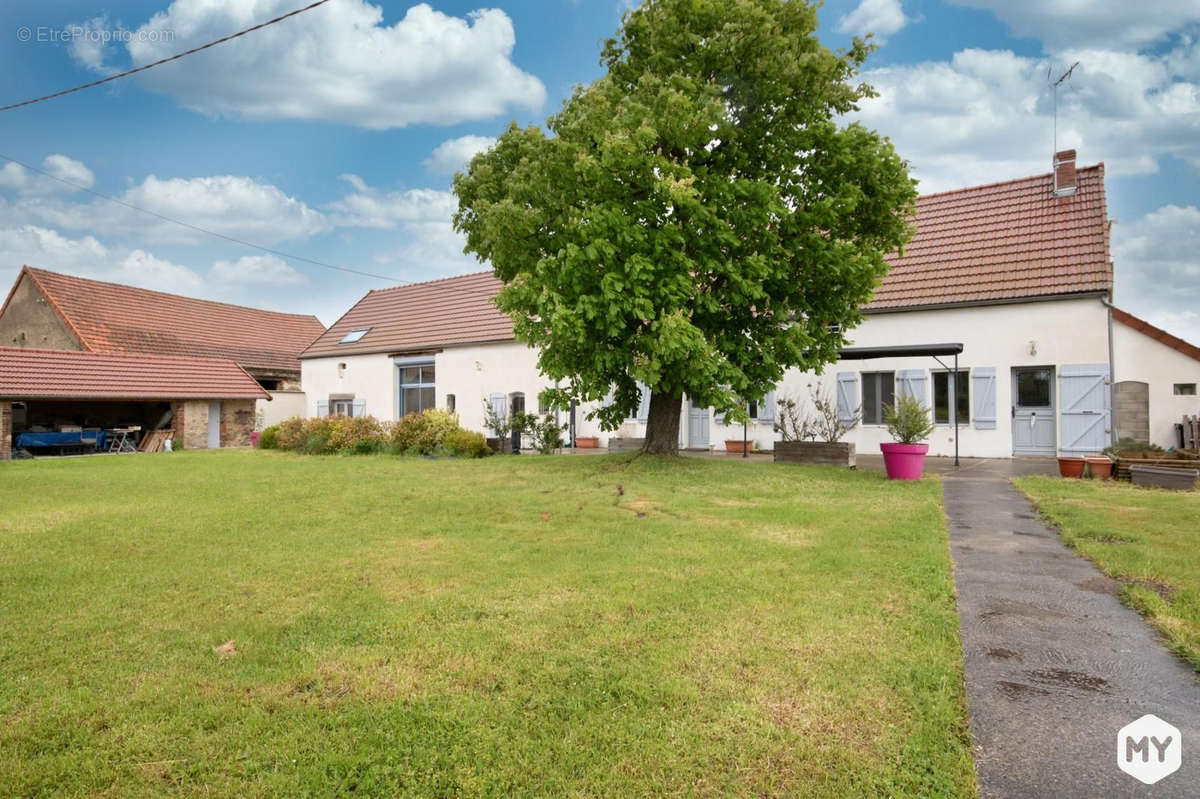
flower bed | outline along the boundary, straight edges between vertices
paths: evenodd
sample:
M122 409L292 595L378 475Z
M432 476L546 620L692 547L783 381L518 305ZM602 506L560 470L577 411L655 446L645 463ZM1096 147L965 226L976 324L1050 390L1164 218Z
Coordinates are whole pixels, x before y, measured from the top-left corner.
M490 453L483 435L462 428L456 413L432 409L423 413L410 414L395 422L384 422L369 416L363 417L332 416L303 419L293 417L262 431L259 446L263 449L276 449L309 454L368 454L384 452L393 454L454 456L477 458Z

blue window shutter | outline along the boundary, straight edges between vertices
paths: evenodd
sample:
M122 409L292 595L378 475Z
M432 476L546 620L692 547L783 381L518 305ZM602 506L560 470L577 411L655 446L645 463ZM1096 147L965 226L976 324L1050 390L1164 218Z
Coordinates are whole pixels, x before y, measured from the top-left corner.
M329 403L326 401L317 401L317 408L316 417L325 417L329 416Z
M365 399L357 399L353 401L352 414L355 417L361 417L366 415L365 406Z
M496 415L501 419L507 418L507 407L506 396L501 393L492 393L489 398L489 403Z
M972 405L973 426L977 429L996 429L997 425L996 402L996 369L992 367L977 367L971 370L970 389Z
M636 420L640 422L646 422L648 419L651 395L651 390L644 384L638 381L637 385L640 395L639 403L637 411Z
M841 372L836 375L837 409L838 417L842 422L849 424L853 422L858 408L858 376L856 372Z
M758 406L758 420L762 422L772 422L775 417L776 392L770 389L766 394Z
M923 406L928 407L927 373L923 368L913 370L901 370L896 373L897 377L896 393L901 396L911 396L918 400Z

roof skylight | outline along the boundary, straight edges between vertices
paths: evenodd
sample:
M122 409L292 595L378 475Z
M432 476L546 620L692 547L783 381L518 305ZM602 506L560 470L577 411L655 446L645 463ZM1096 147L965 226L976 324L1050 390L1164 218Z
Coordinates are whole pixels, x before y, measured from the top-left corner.
M339 344L346 344L355 343L361 340L370 330L370 328L360 328L349 331L339 342Z

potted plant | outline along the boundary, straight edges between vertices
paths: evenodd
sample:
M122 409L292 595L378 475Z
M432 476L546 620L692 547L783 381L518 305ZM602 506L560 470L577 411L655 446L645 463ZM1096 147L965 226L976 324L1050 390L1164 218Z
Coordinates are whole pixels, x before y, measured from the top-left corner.
M894 441L880 445L889 479L916 480L922 477L928 445L922 442L932 434L934 427L927 408L912 395L898 397L885 411L885 424Z
M1057 459L1061 476L1065 478L1083 478L1086 462L1083 457L1069 456L1059 456Z
M860 418L859 409L855 409L847 419L840 413L835 400L827 393L810 385L811 401L815 413L811 415L800 410L801 406L795 399L785 396L778 399L774 430L782 440L775 442L773 456L775 461L788 461L856 467L856 448L854 443L839 441L843 436L857 425Z
M728 439L724 441L727 454L745 454L754 451L755 446L755 442L752 438L745 441L741 439Z
M1112 477L1113 462L1107 455L1100 455L1098 456L1085 456L1084 459L1088 468L1088 472L1091 477L1106 480Z

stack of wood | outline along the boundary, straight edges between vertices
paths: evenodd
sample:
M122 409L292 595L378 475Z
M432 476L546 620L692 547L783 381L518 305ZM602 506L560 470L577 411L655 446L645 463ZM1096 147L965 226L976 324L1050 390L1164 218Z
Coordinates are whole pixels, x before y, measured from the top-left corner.
M139 446L139 451L144 452L160 452L164 451L164 445L167 440L173 440L174 434L174 430L169 429L165 430L153 430L144 437Z
M1200 416L1189 416L1185 414L1182 421L1183 442L1183 449L1194 451L1200 450Z

